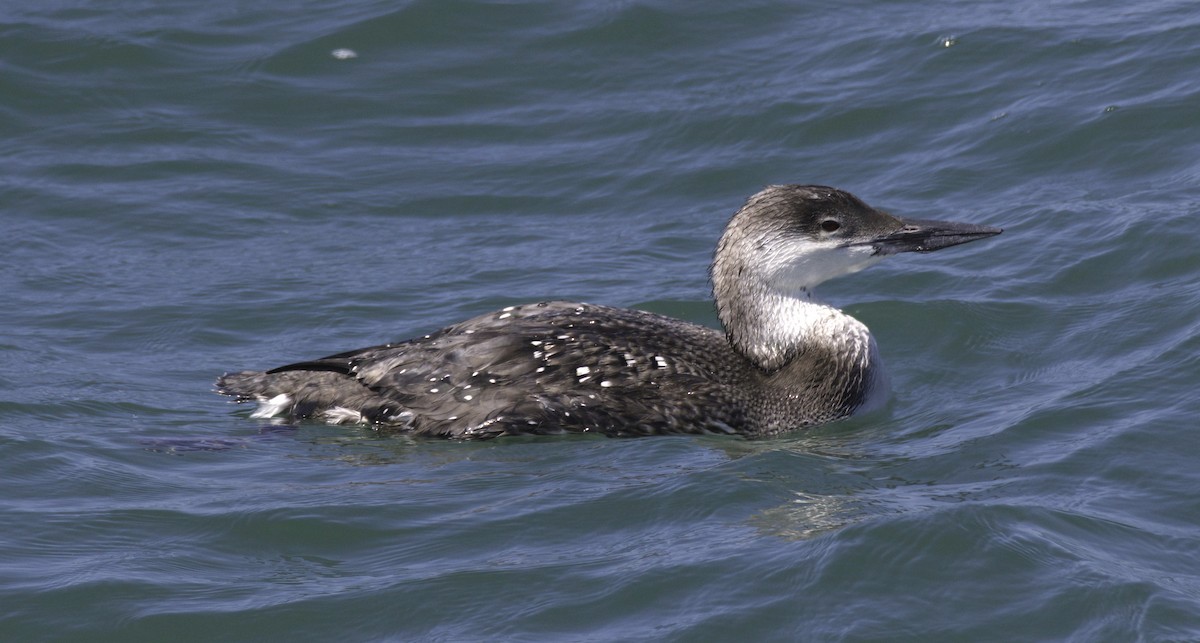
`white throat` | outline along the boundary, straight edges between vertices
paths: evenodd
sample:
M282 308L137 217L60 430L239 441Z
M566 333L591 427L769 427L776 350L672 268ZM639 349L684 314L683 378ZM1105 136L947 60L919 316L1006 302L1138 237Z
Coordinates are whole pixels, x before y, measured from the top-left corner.
M879 262L884 258L869 246L842 246L836 243L793 240L793 242L776 244L758 258L762 266L764 280L770 289L779 291L783 295L811 299L810 293L813 288L829 279L858 272Z

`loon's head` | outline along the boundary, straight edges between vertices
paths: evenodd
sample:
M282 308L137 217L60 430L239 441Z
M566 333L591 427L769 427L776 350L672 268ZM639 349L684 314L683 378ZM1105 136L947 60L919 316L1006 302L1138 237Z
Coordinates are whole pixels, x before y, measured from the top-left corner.
M889 255L904 252L927 252L999 234L1001 229L977 225L925 220L905 220L871 207L847 192L824 186L784 185L770 186L751 197L732 218L720 240L712 266L713 290L719 317L735 348L768 372L781 367L804 347L806 333L815 330L834 331L828 327L829 318L807 306L813 287L829 279L862 270Z
M779 185L768 187L751 197L729 223L720 241L713 267L714 286L719 277L740 282L742 286L758 285L783 294L799 295L831 278L856 272L876 263L886 256L903 252L928 252L998 234L1002 229L978 225L930 220L902 219L871 207L850 193L830 187L810 185Z

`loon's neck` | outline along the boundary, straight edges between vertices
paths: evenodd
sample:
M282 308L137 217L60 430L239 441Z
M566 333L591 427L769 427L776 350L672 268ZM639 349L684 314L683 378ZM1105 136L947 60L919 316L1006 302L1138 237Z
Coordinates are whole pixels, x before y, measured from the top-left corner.
M811 284L820 282L819 276L808 283L803 280L804 271L772 272L769 264L746 262L747 252L729 252L722 244L712 267L713 290L719 316L733 349L762 373L763 393L771 406L788 408L789 417L802 418L805 423L827 422L872 407L883 400L888 386L874 340L865 325L837 308L820 302L812 295Z
M790 295L744 283L742 288L718 299L718 312L730 342L736 350L765 372L777 372L801 356L832 360L832 364L845 369L868 368L875 355L874 341L865 325L841 310L817 300L808 289Z

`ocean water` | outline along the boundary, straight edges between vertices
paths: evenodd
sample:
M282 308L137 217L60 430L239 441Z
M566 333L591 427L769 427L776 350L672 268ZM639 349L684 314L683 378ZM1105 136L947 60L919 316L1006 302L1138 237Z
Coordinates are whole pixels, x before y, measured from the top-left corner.
M1147 641L1200 639L1200 338L1200 8L1188 1L776 2L325 1L284 4L57 1L0 8L0 293L0 641L77 640L621 641L632 640ZM871 326L890 369L894 394L884 410L780 438L517 438L475 443L417 440L357 427L265 424L211 392L215 376L413 336L509 304L557 297L636 307L715 324L705 272L716 239L730 214L764 183L834 184L899 215L1004 226L1004 236L931 255L903 256L825 285L820 294Z

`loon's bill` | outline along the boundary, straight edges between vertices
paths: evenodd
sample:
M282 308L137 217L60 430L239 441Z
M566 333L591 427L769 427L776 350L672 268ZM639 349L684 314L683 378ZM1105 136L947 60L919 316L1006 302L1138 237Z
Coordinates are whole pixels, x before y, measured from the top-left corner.
M903 224L902 229L884 234L872 240L849 242L847 246L866 245L874 247L877 253L886 255L907 252L928 252L981 239L1003 233L1001 228L972 224L934 220L910 219L899 219Z
M897 218L835 188L813 185L776 185L754 194L731 218L718 243L711 269L714 300L722 331L644 311L559 301L505 307L415 339L345 352L262 371L230 372L217 379L218 392L259 405L251 417L279 421L315 420L333 424L359 423L419 436L471 439L527 434L594 433L615 437L678 433L711 433L761 437L841 419L876 406L887 394L887 382L874 338L862 322L814 298L812 290L823 281L859 271L897 252L927 252L1000 234L999 227Z

